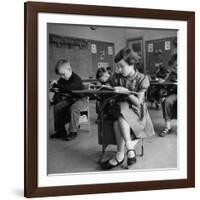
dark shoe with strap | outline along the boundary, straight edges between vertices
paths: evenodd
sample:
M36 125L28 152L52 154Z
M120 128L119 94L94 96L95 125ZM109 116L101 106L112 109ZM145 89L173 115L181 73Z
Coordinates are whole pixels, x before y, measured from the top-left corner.
M118 161L116 157L114 158L117 163L118 164L114 165L110 163L110 160L108 160L104 162L101 163L101 168L105 170L107 170L111 169L120 165L124 162L124 158L122 161Z
M69 135L70 138L75 139L73 138L77 137L77 132L70 132Z
M167 136L166 135L171 133L172 129L165 128L159 135L161 137Z
M54 134L50 135L50 138L53 139L64 138L66 136L66 132L64 131L56 131Z
M136 158L136 153L134 149L130 149L128 150L127 151L127 165L130 166L136 163L137 159ZM131 157L128 157L128 153L131 151L133 151L135 156Z
M69 135L68 135L63 139L66 141L70 141L76 138L74 137L77 137L77 132L70 132Z

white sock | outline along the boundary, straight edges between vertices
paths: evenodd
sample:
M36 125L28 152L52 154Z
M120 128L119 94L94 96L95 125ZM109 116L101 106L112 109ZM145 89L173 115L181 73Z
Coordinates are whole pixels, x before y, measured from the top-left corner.
M126 145L127 150L134 150L137 143L138 143L138 139L136 140L132 140L134 141L129 140L131 141L126 141L125 145ZM127 155L129 158L135 157L135 152L133 151L129 151Z
M125 143L127 150L132 149L134 149L133 144L134 143L130 140L128 141L125 142Z
M124 152L117 152L115 156L118 161L121 162L124 158ZM110 162L109 160L110 164L116 165L117 164L117 160L116 162L115 158L111 159Z

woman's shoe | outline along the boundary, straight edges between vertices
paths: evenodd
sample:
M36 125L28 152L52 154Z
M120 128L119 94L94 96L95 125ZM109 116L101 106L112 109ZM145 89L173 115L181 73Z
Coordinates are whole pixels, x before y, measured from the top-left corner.
M171 133L172 129L165 128L159 135L161 137L167 136L166 135Z
M136 153L134 149L130 149L128 150L127 151L127 165L130 166L136 163ZM128 157L128 153L131 151L133 151L135 156L130 158Z
M101 163L101 168L105 170L107 170L111 169L120 165L124 162L124 158L122 161L118 161L116 157L114 158L117 163L118 164L114 165L110 163L110 160L108 160L104 162Z

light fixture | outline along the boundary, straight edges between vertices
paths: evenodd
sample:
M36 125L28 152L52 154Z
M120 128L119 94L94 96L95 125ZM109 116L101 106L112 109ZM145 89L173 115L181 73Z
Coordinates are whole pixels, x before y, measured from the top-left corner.
M90 26L91 31L92 30L96 30L98 28L95 26Z

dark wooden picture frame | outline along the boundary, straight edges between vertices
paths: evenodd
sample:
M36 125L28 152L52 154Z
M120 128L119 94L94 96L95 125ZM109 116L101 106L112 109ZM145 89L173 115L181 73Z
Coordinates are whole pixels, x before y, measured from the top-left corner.
M193 12L164 10L144 9L132 8L110 7L103 6L81 5L35 2L27 2L25 5L25 51L25 131L25 149L24 153L25 161L24 169L25 173L24 186L24 195L27 197L52 196L61 195L74 195L100 193L134 191L177 188L194 187L195 183L195 13ZM37 50L38 48L38 38L37 34L38 28L38 13L42 13L74 14L81 15L118 17L155 19L178 20L187 22L187 47L190 51L187 51L187 112L188 113L187 120L187 179L180 179L156 181L127 182L83 185L61 186L41 187L38 186L38 138L37 134L38 122L37 123L38 115L38 68L37 70L38 62Z

